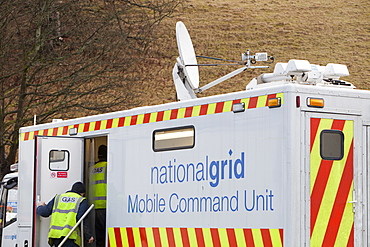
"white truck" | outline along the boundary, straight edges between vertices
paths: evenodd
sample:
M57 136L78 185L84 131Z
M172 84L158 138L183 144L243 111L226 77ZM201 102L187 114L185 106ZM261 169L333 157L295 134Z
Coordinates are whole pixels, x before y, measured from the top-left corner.
M0 246L15 246L16 242L17 230L17 225L18 199L18 172L11 172L13 173L6 174L0 184L0 237ZM11 165L11 170L14 171L16 170L17 164Z
M347 66L335 64L323 66L314 65L302 59L276 64L274 72L253 79L244 91L202 98L193 97L199 90L194 72L186 69L188 60L182 53L173 71L180 101L176 102L20 128L18 209L14 244L1 246L34 247L47 245L49 219L41 218L35 212L38 201L48 201L56 194L68 190L75 181L82 181L89 185L89 171L97 159L97 147L103 143L108 146L106 246L256 246L369 246L370 183L370 91L355 89L353 85L339 78L348 74ZM251 67L256 57L244 54L245 68Z

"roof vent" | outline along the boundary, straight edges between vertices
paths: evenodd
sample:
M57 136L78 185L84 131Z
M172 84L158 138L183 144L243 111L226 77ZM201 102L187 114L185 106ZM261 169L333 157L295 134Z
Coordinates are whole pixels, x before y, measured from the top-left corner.
M290 60L287 65L285 72L288 75L301 75L302 73L311 71L311 67L310 63L306 60Z
M341 77L350 75L348 69L346 65L329 63L325 67L325 69L323 73L323 78L326 79L335 79L337 80Z

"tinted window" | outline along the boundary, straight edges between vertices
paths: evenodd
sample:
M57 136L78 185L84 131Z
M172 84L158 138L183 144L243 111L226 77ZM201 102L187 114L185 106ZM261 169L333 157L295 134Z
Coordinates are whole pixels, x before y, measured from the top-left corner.
M69 168L69 152L66 150L51 150L49 154L49 168L50 170L59 171L67 171Z
M323 130L320 135L320 154L323 159L330 160L340 160L343 158L344 154L344 135L342 131L336 130Z
M194 147L195 139L195 130L193 126L186 126L188 127L183 127L167 129L158 130L154 131L153 136L153 151L162 151L180 149L190 148Z

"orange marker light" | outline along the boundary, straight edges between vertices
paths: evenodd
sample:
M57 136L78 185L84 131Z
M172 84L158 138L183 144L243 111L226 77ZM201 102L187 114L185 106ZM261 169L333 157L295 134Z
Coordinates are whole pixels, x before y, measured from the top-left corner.
M307 106L312 107L323 108L324 106L324 99L320 98L308 98L307 101Z
M281 106L281 99L279 96L278 98L274 98L268 99L268 103L267 104L269 108L281 107L279 106Z

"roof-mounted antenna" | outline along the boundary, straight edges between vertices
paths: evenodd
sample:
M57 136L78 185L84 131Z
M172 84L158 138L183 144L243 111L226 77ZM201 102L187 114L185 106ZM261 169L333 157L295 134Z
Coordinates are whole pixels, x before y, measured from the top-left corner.
M251 55L249 50L242 54L242 61L238 61L202 56L196 56L190 36L184 24L180 20L176 25L176 36L179 53L179 57L175 60L177 61L173 69L173 77L177 93L177 98L180 100L184 100L197 98L195 93L200 93L230 78L235 76L249 68L267 68L270 66L256 66L252 65L259 61L271 62L275 59L265 53L256 53L255 55ZM199 88L199 75L198 66L218 66L220 65L241 65L244 66L215 80ZM223 64L197 64L197 57L219 60L233 63Z

